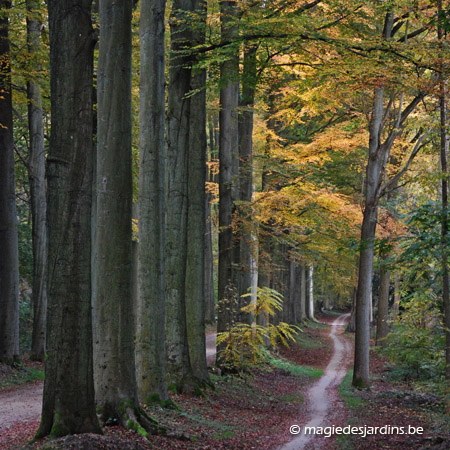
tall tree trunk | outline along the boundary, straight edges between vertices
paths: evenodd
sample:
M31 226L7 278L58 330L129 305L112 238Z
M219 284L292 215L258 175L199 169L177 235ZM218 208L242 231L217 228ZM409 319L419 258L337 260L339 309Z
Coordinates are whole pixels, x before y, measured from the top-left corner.
M447 165L448 151L447 116L446 83L443 74L442 56L440 62L440 91L439 95L440 113L440 159L442 174L441 190L442 214L441 234L442 242L442 282L443 284L442 295L444 314L445 344L445 358L446 362L445 369L445 378L450 381L450 303L449 280L448 246L449 228L448 205L448 163ZM442 0L438 0L438 37L441 54L442 52L442 46L444 35L441 22L442 12Z
M139 423L149 430L148 424L141 415L137 394L135 367L132 277L132 180L131 125L131 30L132 0L126 0L116 4L113 0L99 0L100 36L98 71L98 86L96 192L96 229L94 245L95 276L93 281L95 285L93 301L94 311L94 377L96 393L97 409L104 423L114 420L128 428L137 428Z
M37 81L27 81L28 121L30 145L29 156L29 178L31 202L33 259L33 278L32 293L33 315L33 327L31 349L31 359L40 361L44 361L45 351L46 323L47 295L46 267L47 261L46 222L46 197L45 164L44 130L42 104L41 89ZM37 72L41 69L38 61L40 45L40 32L41 22L38 18L40 3L36 0L26 0L27 14L27 44L31 59L32 69Z
M257 68L256 63L256 46L250 46L245 49L244 54L242 81L242 97L240 103L239 121L238 125L239 161L239 198L240 202L239 213L240 226L239 247L239 297L250 292L252 282L252 265L255 258L256 249L254 247L251 204L253 191L253 160L252 156L253 138L253 112L256 88L256 72ZM252 319L250 314L241 313L241 321L250 323Z
M301 323L304 318L305 318L304 313L302 309L302 266L296 262L295 267L295 281L294 290L295 314L296 324Z
M171 35L171 45L169 77L167 122L167 194L166 255L166 305L167 315L166 326L167 368L169 383L174 384L178 390L182 390L185 383L191 377L186 322L185 286L186 278L188 192L188 160L190 113L190 99L186 96L190 92L191 72L188 66L190 62L187 56L182 53L186 45L190 44L192 37L186 22L186 11L192 10L191 0L174 0L170 21Z
M346 331L354 333L356 329L356 305L357 287L353 288L352 305L349 321L347 326Z
M314 288L313 273L314 273L312 264L309 264L306 270L306 309L306 317L311 320L314 320Z
M219 177L219 257L218 280L218 332L227 331L233 324L238 311L237 287L233 285L233 241L232 216L234 200L233 195L233 153L238 147L238 125L237 116L239 92L239 59L237 53L221 64L220 75L222 86L220 93L220 103L219 124L220 128L219 149L220 168ZM232 39L236 32L236 27L233 23L236 12L236 6L234 2L224 1L220 3L221 17L221 32L223 42ZM220 346L218 346L217 366L221 366L223 362L220 356Z
M0 20L0 87L1 91L0 100L0 220L0 353L0 362L10 364L18 360L19 356L19 298L18 249L17 221L15 189L13 127L11 89L10 48L8 25L9 21L7 11L12 4L8 1L1 1L0 6L2 13Z
M389 300L390 278L391 272L382 266L381 273L378 300L377 323L376 336L376 346L383 346L387 343L385 339L389 331L388 320ZM386 256L382 259L386 260Z
M357 294L356 299L355 332L355 355L353 381L353 385L359 387L367 387L369 383L369 358L370 336L370 306L372 286L374 243L378 212L378 204L384 171L392 144L380 142L383 125L383 110L384 86L375 89L374 96L374 105L369 128L369 152L365 182L365 200L361 233ZM390 39L393 20L393 12L387 12L383 33L384 39Z
M301 264L301 282L300 303L300 313L303 320L307 317L306 311L307 285L307 274L305 265Z
M400 303L401 298L400 285L400 278L398 274L394 274L394 301L392 309L392 314L395 319L398 315Z
M92 356L91 271L91 227L93 131L93 119L92 96L94 35L91 23L91 0L73 0L69 2L48 0L50 35L50 47L52 128L48 164L48 303L46 372L41 423L38 433L38 437L50 434L55 437L70 434L90 432L101 433L95 409Z
M205 247L205 319L206 323L212 324L215 323L215 301L214 278L213 251L213 239L212 237L213 231L211 209L210 198L210 194L206 194L205 199L206 218Z
M138 393L141 401L149 401L155 394L163 401L168 400L165 371L166 360L165 345L165 264L164 254L165 238L165 165L164 120L165 103L164 78L164 28L165 0L141 0L140 36L140 145L139 194L139 236L138 259L138 294L137 317L136 354Z
M213 233L215 232L213 224L213 217L212 210L213 206L211 202L213 195L208 191L205 197L206 219L205 246L205 288L206 304L205 319L207 323L214 324L216 319L215 308L215 293L214 270L213 243ZM209 162L217 161L218 155L218 139L216 127L217 115L213 110L208 116L208 158ZM208 182L218 182L216 173L210 166L206 177Z
M189 147L188 154L188 202L187 235L186 286L185 290L187 333L190 365L195 381L201 385L210 382L206 359L205 324L205 284L204 279L206 216L205 205L206 159L207 144L206 139L206 71L202 70L191 78L191 88L195 93L190 99ZM206 15L206 5L202 1L195 4L195 9L201 14L202 24ZM199 33L194 38L194 42L199 44L204 42L203 33Z
M295 262L291 256L289 263L289 303L288 324L297 324L297 315L296 288L297 282L296 284L297 279L296 274L296 266Z

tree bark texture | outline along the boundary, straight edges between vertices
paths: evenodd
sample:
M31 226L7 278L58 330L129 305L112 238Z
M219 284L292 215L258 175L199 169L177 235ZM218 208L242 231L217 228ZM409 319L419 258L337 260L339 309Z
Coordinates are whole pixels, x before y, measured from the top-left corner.
M191 0L178 0L174 2L170 20L171 38L167 119L167 204L166 245L166 299L167 317L166 324L167 370L169 384L173 384L181 391L183 384L190 375L189 349L187 340L185 290L186 272L187 244L188 190L188 164L190 113L190 98L185 96L190 92L191 74L189 58L182 52L187 44L191 42L192 35L186 24L186 11L193 11L193 6Z
M90 432L101 433L95 409L93 374L92 349L91 278L91 214L92 192L92 157L93 153L92 134L93 120L92 97L94 36L91 21L91 0L74 0L68 1L48 0L50 36L51 97L52 121L50 148L48 159L48 299L46 376L45 380L41 423L38 433L39 437L49 434L53 436Z
M9 56L10 52L10 47L8 27L8 15L3 12L0 18L0 87L1 91L0 102L0 235L0 362L10 364L18 360L19 356L19 290L17 221L15 189L14 156L13 125L11 90L11 73ZM12 4L8 1L0 1L0 7L2 11L8 10Z
M94 376L97 406L103 422L114 419L126 426L139 407L135 371L132 281L132 169L131 138L131 26L132 0L125 0L118 3L113 0L99 0L100 38L98 67L97 146L96 184L96 229L94 245L95 276L93 281L95 285L93 302L94 312Z
M164 255L165 235L165 160L164 122L165 112L164 69L164 28L165 0L141 0L140 40L141 45L140 88L140 156L139 189L139 227L138 272L137 336L136 342L138 394L141 401L145 401L155 394L163 401L168 399L165 370L166 361L164 337L165 333L165 259Z
M47 298L47 260L46 199L45 161L44 130L41 89L38 81L30 80L27 85L29 141L29 157L28 166L31 203L32 227L33 262L32 300L33 308L33 327L31 349L31 359L40 361L44 361L45 351ZM32 71L40 72L39 54L41 34L40 30L41 22L38 18L40 3L35 0L26 0L27 14L27 44L31 59Z

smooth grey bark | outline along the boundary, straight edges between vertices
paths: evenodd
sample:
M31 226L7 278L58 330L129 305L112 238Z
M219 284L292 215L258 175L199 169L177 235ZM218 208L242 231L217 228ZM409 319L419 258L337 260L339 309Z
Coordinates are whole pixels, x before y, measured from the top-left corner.
M50 39L50 67L52 122L50 146L47 162L48 190L48 299L46 371L41 422L37 435L41 437L50 434L55 437L70 434L90 432L101 433L95 409L93 376L92 347L91 278L91 227L93 132L92 84L93 80L93 53L95 42L91 21L91 0L74 0L63 2L59 0L48 0Z
M132 0L126 0L118 3L113 0L99 0L100 36L98 68L97 111L97 131L96 200L96 228L94 246L94 293L93 300L94 322L94 375L97 409L103 423L114 421L128 428L137 428L138 423L150 432L150 423L141 414L138 401L135 368L132 277L132 197L133 193L131 135L131 32Z
M19 359L19 290L17 221L15 188L13 126L11 87L11 73L9 56L10 50L8 16L6 12L12 4L8 1L1 1L0 6L2 13L0 20L0 87L1 91L0 100L0 220L0 353L0 362L11 364Z
M32 296L33 312L33 327L30 359L44 362L45 350L46 326L47 294L47 282L46 278L47 266L46 197L45 162L44 130L41 89L38 81L29 80L27 86L29 142L29 149L28 172L30 188L32 224L33 268ZM38 17L40 4L37 0L26 0L27 14L27 42L28 50L31 56L31 66L34 71L40 71L39 55L41 34L41 22Z
M379 291L378 300L377 321L376 336L376 346L383 346L387 343L385 339L389 331L388 321L389 305L389 293L391 273L383 267L381 271Z
M237 53L232 53L220 66L220 78L221 82L219 124L220 131L219 142L219 158L220 162L219 183L219 252L218 275L218 332L228 331L233 325L237 314L237 306L239 305L237 287L233 282L233 239L232 218L234 198L236 187L233 178L233 155L238 147L238 118L237 114L239 93L239 59ZM233 22L233 18L236 14L236 6L234 2L224 1L220 3L221 19L221 35L223 41L231 40L237 31ZM216 363L219 367L224 364L220 356L220 346L218 346L218 357Z
M155 393L163 402L168 399L165 371L165 261L164 257L165 233L165 155L164 128L165 107L164 74L164 28L165 0L141 0L140 36L140 133L139 208L138 286L136 354L138 393L141 401L148 401Z

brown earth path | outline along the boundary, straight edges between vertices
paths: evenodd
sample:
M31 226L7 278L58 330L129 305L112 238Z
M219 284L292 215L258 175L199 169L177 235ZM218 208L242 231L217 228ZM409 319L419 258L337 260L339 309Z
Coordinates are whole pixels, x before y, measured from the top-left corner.
M17 429L27 424L35 423L39 421L42 407L42 402L43 382L34 382L36 383L23 385L0 393L0 449L5 447L13 428ZM206 335L206 354L208 365L212 365L215 361L216 343L216 332L211 332Z
M343 336L345 330L345 326L349 318L349 314L343 314L334 320L331 324L329 336L333 343L333 353L331 359L326 368L323 376L308 390L307 397L307 413L301 418L293 418L293 427L291 432L295 437L281 448L281 450L296 450L309 448L313 449L326 447L327 442L321 437L309 434L305 434L305 427L322 427L334 425L331 423L327 423L326 418L330 419L338 401L339 396L337 390L344 377L347 372L352 360L352 346L349 340Z

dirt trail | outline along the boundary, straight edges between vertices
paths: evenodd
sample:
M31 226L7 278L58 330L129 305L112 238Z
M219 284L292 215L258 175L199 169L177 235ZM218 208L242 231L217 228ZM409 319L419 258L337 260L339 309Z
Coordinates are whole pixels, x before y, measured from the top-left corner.
M351 345L349 341L342 336L344 332L344 326L349 318L349 314L340 315L331 325L330 336L333 342L333 355L322 377L309 390L307 394L309 422L305 423L294 419L293 424L300 425L302 432L296 437L281 448L281 450L295 450L304 449L307 444L314 445L311 441L317 439L314 435L310 435L304 434L305 427L312 427L329 426L333 424L325 423L325 419L330 411L333 404L333 400L337 397L337 388L342 381L348 369L349 363L351 359ZM312 448L320 448L320 443L317 442Z
M6 392L0 393L0 443L1 441L1 434L11 427L39 420L41 412L43 383L38 383L28 384Z
M0 392L0 442L1 444L2 434L12 426L16 427L24 423L39 421L41 412L43 383L37 383L24 385L6 392ZM206 354L208 365L212 365L215 361L216 345L216 333L208 333L206 336Z

